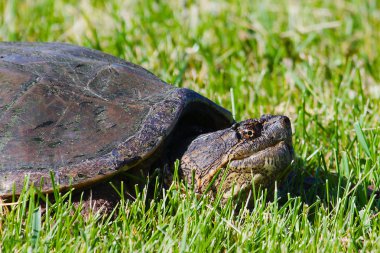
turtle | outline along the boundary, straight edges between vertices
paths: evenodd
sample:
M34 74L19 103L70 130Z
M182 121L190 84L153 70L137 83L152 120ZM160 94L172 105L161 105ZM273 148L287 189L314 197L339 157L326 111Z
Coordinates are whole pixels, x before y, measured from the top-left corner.
M4 198L20 194L23 188L25 178L42 192L49 193L57 188L62 191L95 188L102 182L106 182L121 175L126 171L143 171L146 175L159 168L169 183L175 161L179 161L178 175L188 184L192 184L197 193L221 191L223 198L235 197L239 192L251 190L253 185L260 187L273 187L275 181L281 181L289 172L294 156L291 125L288 116L267 114L258 118L236 122L229 111L190 89L176 87L166 83L144 68L100 51L65 43L0 42L0 197Z

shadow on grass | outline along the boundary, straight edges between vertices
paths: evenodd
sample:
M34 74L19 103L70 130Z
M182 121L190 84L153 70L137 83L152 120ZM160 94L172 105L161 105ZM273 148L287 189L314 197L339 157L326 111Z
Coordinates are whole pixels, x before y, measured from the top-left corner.
M281 199L280 203L286 202L288 196L293 197L300 197L305 204L311 205L317 201L320 201L324 206L332 207L343 198L351 197L355 197L355 204L359 210L367 206L371 202L371 209L379 213L380 205L380 191L376 189L373 185L368 185L365 180L358 180L354 178L348 178L338 173L321 170L320 167L310 168L304 167L305 161L298 158L293 170L284 181L282 185L279 188L278 195Z

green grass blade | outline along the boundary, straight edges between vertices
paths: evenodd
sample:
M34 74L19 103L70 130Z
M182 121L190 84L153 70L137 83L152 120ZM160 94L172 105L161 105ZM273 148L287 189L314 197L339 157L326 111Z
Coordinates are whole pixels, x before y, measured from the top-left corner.
M368 158L371 158L371 155L370 150L368 144L368 143L360 125L359 122L355 122L354 124L354 128L360 145L364 152Z

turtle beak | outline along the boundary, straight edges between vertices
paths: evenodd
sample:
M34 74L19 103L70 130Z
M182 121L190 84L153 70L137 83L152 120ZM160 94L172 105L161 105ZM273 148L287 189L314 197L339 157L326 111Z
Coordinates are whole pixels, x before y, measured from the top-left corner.
M265 115L261 116L260 121L262 123L263 127L262 132L262 136L264 136L268 139L269 139L278 143L279 142L283 141L292 148L292 133L291 124L289 119L287 116L277 115L279 116L268 115Z

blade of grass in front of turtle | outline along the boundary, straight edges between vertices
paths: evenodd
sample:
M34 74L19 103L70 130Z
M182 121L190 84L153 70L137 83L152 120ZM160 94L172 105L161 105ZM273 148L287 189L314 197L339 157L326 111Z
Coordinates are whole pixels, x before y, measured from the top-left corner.
M260 185L258 188L256 187L254 181L254 177L252 173L252 196L252 202L254 203L254 207L257 208L258 208L258 203L260 203L259 199L260 200L261 198L261 202L266 203L267 199L267 195L268 193L267 189L263 189ZM260 194L261 193L263 194Z
M229 165L228 164L225 170L224 169L223 175L221 179L221 181L217 191L217 198L216 196L217 202L216 200L215 206L220 204L222 198L223 198L222 186L223 186L228 174L229 169ZM230 194L229 200L233 201L232 200L232 196L234 195L235 189L235 184L233 184L232 187L231 196Z
M27 237L30 241L31 247L35 248L39 233L41 229L41 213L37 214L39 209L38 204L36 200L36 196L35 187L32 185L28 190L29 195L27 201L27 206L25 216L26 214L25 224L28 224L25 230L25 233L29 236ZM28 249L29 252L32 249Z
M221 169L219 169L215 174L212 179L207 186L205 191L203 192L202 196L208 195L207 194L210 190L217 178L221 172Z
M59 190L56 185L55 178L53 171L50 171L50 176L52 184L53 192L53 193L56 203L59 199Z
M111 186L119 196L120 198L124 198L123 190L124 186L123 188L123 183L122 181L120 185L120 189L119 191L118 187L115 186L111 180L109 183Z
M215 197L214 206L218 206L221 201L221 200L223 197L222 186L223 186L228 174L229 168L228 164L227 166L223 173L219 186L217 190L217 194ZM210 182L207 187L203 194L204 196L209 192L211 188L214 184L216 180L219 176L222 171L222 169L219 169L215 174ZM233 194L232 192L231 197Z
M178 184L179 180L179 161L177 158L174 164L174 169L173 178L173 182L177 182Z
M41 229L41 210L39 206L36 208L35 208L32 214L32 220L30 224L31 224L31 230L32 236L31 234L32 247L35 248L37 244L39 237Z
M30 194L29 179L29 175L26 175L24 178L24 183L23 188L20 194L18 202L21 204L21 208L18 210L20 210L18 213L18 219L16 220L23 221L25 216L27 212L27 205L29 198ZM23 225L21 221L18 225L19 225L18 230L21 231L22 231L22 227Z
M135 189L136 198L139 198L140 196L140 192L139 188L137 184L136 183L134 187Z
M159 195L160 191L159 192L160 186L160 181L159 177L156 177L155 179L154 190L153 195L153 199L157 199Z

